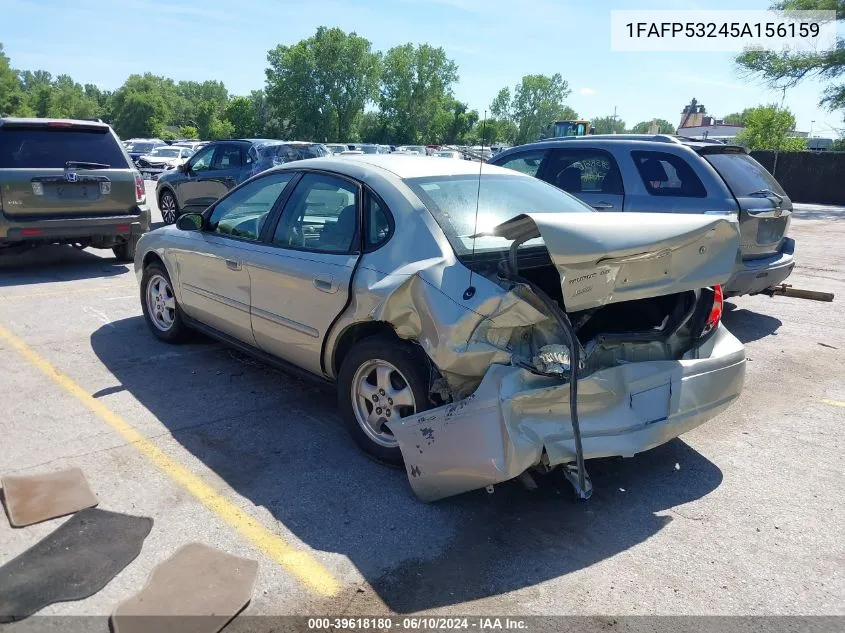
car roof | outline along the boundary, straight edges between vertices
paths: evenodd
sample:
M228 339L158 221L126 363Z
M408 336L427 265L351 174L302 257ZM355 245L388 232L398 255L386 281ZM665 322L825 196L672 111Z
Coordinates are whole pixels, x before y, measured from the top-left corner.
M295 169L312 168L323 169L349 175L364 172L389 172L402 179L439 176L476 175L480 172L485 175L497 174L518 177L529 177L509 169L486 164L479 168L479 163L472 161L443 161L428 157L394 154L361 154L354 157L335 156L301 160L285 164L276 169Z
M524 145L509 147L501 152L497 157L506 153L510 155L515 150L520 150L526 148L543 148L563 146L567 145L574 146L581 143L593 143L601 145L623 143L623 142L634 143L638 146L649 145L672 145L688 147L697 151L706 148L731 147L740 147L733 145L727 145L716 141L698 140L676 135L660 134L599 134L582 136L544 139Z

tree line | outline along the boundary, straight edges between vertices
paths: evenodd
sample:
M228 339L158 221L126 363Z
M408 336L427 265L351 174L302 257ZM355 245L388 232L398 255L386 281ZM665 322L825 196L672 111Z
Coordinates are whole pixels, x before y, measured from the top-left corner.
M338 142L359 141L389 144L523 144L545 136L552 121L580 118L565 101L572 92L567 81L558 73L552 75L528 74L512 87L502 87L483 116L453 95L459 77L457 64L438 46L408 43L382 52L373 50L370 40L337 28L319 27L312 36L291 45L279 45L268 52L264 87L245 95L231 95L222 81L177 81L150 73L130 75L116 91L103 90L92 84L82 85L65 73L54 78L48 71L14 70L0 43L0 115L90 119L99 118L111 124L122 138L144 137L212 139L262 137ZM724 121L749 125L738 140L753 149L798 149L804 142L791 136L796 124L791 112L775 106L762 106L726 116ZM648 132L654 121L660 133L676 133L675 125L663 119L646 120L629 127L616 115L591 118L596 133Z
M578 114L565 102L571 91L562 75L526 75L514 86L501 88L484 117L454 96L459 68L441 47L408 43L379 53L366 38L335 28L319 27L315 34L292 45L278 45L267 53L266 86L247 95L231 95L222 81L178 81L150 73L130 75L116 91L104 90L93 84L82 85L66 74L55 76L44 70L16 70L0 44L0 115L90 119L99 118L111 124L121 137L202 138L260 137L305 139L326 142L359 141L396 144L436 143L441 144L519 144L539 139L553 120L578 118ZM610 116L594 120L598 132L624 131L624 123ZM662 132L674 131L674 125L659 120ZM633 129L647 131L650 122L642 122Z

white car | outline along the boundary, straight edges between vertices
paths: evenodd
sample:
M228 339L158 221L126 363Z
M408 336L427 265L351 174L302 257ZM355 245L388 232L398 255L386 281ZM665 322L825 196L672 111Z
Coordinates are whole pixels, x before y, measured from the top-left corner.
M142 155L137 159L136 164L143 177L147 179L157 178L162 173L176 168L187 161L193 154L194 150L189 147L171 145L173 146L161 146L154 149L148 154Z

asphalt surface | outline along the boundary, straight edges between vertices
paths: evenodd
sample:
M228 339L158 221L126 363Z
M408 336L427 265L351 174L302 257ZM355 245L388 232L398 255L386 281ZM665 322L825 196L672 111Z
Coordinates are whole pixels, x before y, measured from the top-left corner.
M255 595L245 614L550 614L845 615L845 513L842 457L845 446L845 327L841 305L845 295L845 208L799 205L790 233L797 241L797 267L789 281L797 287L835 292L833 304L764 296L731 300L724 322L746 345L749 360L744 395L728 411L682 438L634 458L589 462L595 493L588 503L576 503L559 473L540 479L540 489L530 492L514 482L427 505L416 500L403 473L367 460L342 429L331 391L288 376L203 338L176 347L159 342L145 329L134 272L104 251L51 247L0 260L0 354L0 474L34 474L74 466L82 468L103 509L154 518L154 525L139 557L100 592L85 600L51 605L41 613L107 616L118 603L140 590L153 567L190 541L200 541L260 562ZM22 552L65 521L58 519L18 530L0 520L0 564ZM309 575L321 573L337 582L333 590L315 590ZM141 435L131 440L120 421Z

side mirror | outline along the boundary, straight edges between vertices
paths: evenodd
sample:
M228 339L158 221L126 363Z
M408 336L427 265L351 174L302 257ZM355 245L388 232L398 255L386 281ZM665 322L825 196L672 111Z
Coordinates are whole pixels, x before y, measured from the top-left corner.
M196 213L186 213L179 217L176 222L176 227L181 230L188 231L199 231L203 229L205 221L203 215Z
M177 166L178 171L179 171L183 173L187 173L189 170L189 166L187 162L183 163L182 163Z

